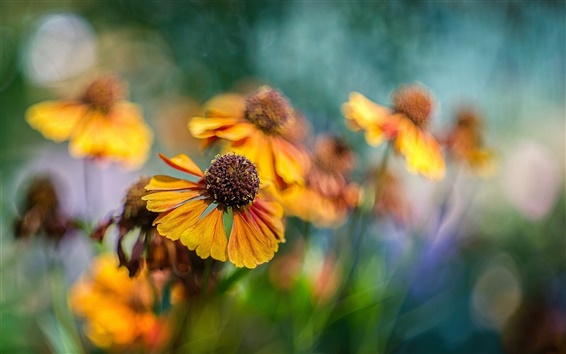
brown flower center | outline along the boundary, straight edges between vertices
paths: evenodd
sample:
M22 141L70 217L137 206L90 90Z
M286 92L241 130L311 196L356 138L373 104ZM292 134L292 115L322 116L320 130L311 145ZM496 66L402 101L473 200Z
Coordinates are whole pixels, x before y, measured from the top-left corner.
M82 96L81 100L93 108L101 111L105 113L109 112L113 105L118 101L124 97L125 93L124 85L120 79L113 75L105 75L94 80L89 84Z
M429 92L424 88L414 85L400 87L393 95L393 103L396 111L405 115L420 127L427 127L433 107L433 100Z
M208 192L215 202L224 206L235 208L240 208L248 205L252 203L259 191L259 186L260 182L256 166L249 160L246 157L232 153L228 153L223 155L217 155L209 167L205 172L205 181Z
M245 102L245 118L263 132L268 135L280 135L285 132L287 128L295 119L294 111L286 97L278 91L267 86L263 86L246 97Z
M322 136L317 139L314 150L314 157L317 164L320 168L327 172L341 174L350 171L354 165L354 157L352 152L346 143L346 142L338 138L330 136Z

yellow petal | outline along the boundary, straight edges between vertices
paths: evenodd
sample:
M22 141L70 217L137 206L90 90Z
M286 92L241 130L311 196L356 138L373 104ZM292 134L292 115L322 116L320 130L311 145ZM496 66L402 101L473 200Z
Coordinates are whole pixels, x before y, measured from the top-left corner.
M365 97L365 96L357 92L352 92L349 97L349 102L344 104L342 107L342 111L345 117L354 121L362 128L366 129L370 126L377 124L383 124L391 113L390 110L373 102Z
M245 109L245 97L239 94L229 93L218 95L212 98L205 103L203 110L207 118L208 117L222 117L243 118L244 113Z
M395 140L395 148L405 157L407 170L412 173L418 173L429 179L438 180L443 178L445 174L445 164L441 148L432 135L418 127L407 119L400 122L398 134Z
M227 260L227 239L224 228L223 218L223 210L216 208L191 227L182 233L181 238L181 242L191 250L195 250L198 256L204 259L211 257L222 262Z
M287 183L291 184L296 183L303 184L304 164L304 159L301 152L288 142L280 138L276 137L272 139L273 145L272 145L276 171L277 175Z
M62 102L49 101L32 105L26 112L26 120L32 128L39 131L45 138L58 142L64 141L69 138L81 119L87 114L88 106L75 102Z
M217 135L217 131L226 129L231 127L237 124L243 120L239 118L210 118L194 117L188 124L188 128L191 134L196 138L200 139L204 139L214 137Z
M177 190L197 188L198 184L187 180L181 179L176 178L164 175L157 175L153 176L149 183L145 188L145 189L149 191L168 190Z
M182 233L197 222L199 218L209 205L209 202L201 199L195 199L197 200L192 200L168 212L160 214L154 221L154 225L157 225L157 229L159 234L167 237L172 240L176 240L180 238Z
M203 177L204 175L203 171L194 163L194 161L184 154L180 154L170 159L163 154L159 154L159 157L166 163L170 166L176 169L198 177Z
M148 194L141 198L147 201L147 209L154 212L165 212L170 210L176 207L189 200L200 196L202 192L199 190L185 190L181 191L164 191Z
M282 221L283 209L278 203L265 201L257 197L253 204L248 209L250 216L250 218L258 227L267 238L272 238L279 242L285 242L284 233L284 226Z
M228 244L228 256L230 260L235 266L240 267L254 268L258 265L266 262L272 259L278 244L264 235L256 226L251 223L246 215L242 212L235 212L233 225Z

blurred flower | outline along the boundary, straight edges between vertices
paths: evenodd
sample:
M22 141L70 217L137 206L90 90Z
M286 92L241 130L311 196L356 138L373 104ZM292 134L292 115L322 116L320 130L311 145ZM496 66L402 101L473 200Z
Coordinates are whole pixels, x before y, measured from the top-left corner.
M203 146L208 147L220 139L227 143L226 150L247 156L252 162L256 163L260 177L264 183L272 183L276 191L283 189L289 184L303 184L303 175L308 166L308 161L300 150L283 136L296 119L295 111L286 98L278 91L267 86L263 86L244 97L236 94L228 94L215 97L206 104L206 113L204 118L200 117L194 117L188 125L192 135L203 140Z
M328 253L325 257L323 262L320 267L309 273L311 283L313 300L318 304L325 304L329 302L339 289L343 278L343 273L341 268L334 255Z
M125 93L125 88L122 82L116 77L112 75L104 75L92 80L78 99L55 101L47 101L33 105L26 111L26 121L46 138L58 142L70 140L69 150L72 156L76 158L87 157L106 160L106 159L124 163L129 168L139 167L147 160L153 137L150 129L143 121L140 108L124 99Z
M494 154L492 150L484 148L483 143L483 131L484 129L483 122L478 114L470 108L462 108L457 114L455 123L445 139L445 143L450 154L457 162L465 163L474 172L481 176L487 176L492 175L495 169Z
M216 156L209 168L204 172L186 155L178 155L171 159L159 155L171 167L199 178L197 182L160 175L154 176L146 187L148 191L154 192L142 198L148 201L147 209L161 213L154 222L160 234L172 240L179 240L190 249L195 251L202 258L211 257L222 262L228 259L238 267L254 268L259 264L269 261L278 249L278 242L284 242L283 210L277 203L264 200L259 194L260 181L255 165L245 157L232 153ZM228 242L225 233L223 216L230 208L232 212L233 224ZM200 218L211 205L215 206L208 214Z
M63 213L60 208L59 199L54 184L49 176L40 176L32 180L29 186L24 200L20 208L20 218L16 220L15 229L15 237L28 237L32 235L37 235L43 232L49 237L59 241L68 230L74 228L73 221Z
M296 283L300 278L303 265L303 260L305 248L303 240L299 238L295 243L291 251L280 256L270 264L268 276L270 281L274 287L286 291L291 290Z
M97 347L119 351L134 351L155 346L160 341L156 340L163 335L164 324L152 311L154 300L153 292L146 276L145 271L138 277L130 279L126 270L118 267L117 261L114 257L106 255L97 258L93 264L90 274L79 279L71 288L69 298L71 308L76 315L85 319L85 333Z
M358 185L347 180L347 176L354 166L354 152L340 139L329 136L320 136L315 143L313 161L306 177L304 186L292 186L281 192L281 202L285 210L289 215L293 215L322 227L338 227L345 221L348 211L358 205L360 201L360 189Z
M388 109L369 100L360 93L352 92L348 102L342 106L343 113L346 118L345 124L353 131L364 130L366 139L369 145L377 146L386 141L393 141L395 150L403 155L406 161L406 168L412 173L418 173L427 178L437 180L443 178L445 173L445 165L443 156L439 145L432 135L427 130L433 108L433 99L430 93L426 89L416 85L401 86L393 95L393 109Z

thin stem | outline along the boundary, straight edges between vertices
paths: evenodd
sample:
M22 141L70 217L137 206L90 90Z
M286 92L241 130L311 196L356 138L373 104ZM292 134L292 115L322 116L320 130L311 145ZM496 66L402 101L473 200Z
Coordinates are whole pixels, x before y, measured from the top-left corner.
M232 285L242 278L250 272L250 269L246 268L238 268L230 275L221 282L217 287L216 292L217 294L221 294L226 292L230 289Z
M205 294L208 292L208 286L211 273L213 259L210 257L205 260L205 266L203 282L202 289L202 293Z

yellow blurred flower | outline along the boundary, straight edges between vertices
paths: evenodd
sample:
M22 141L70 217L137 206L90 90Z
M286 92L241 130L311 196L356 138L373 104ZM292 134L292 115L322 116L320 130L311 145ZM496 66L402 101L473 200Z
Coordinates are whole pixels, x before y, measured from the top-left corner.
M97 347L120 351L144 347L150 347L156 344L156 331L163 327L159 320L152 311L154 300L152 291L145 272L131 280L126 269L118 267L118 261L114 256L106 255L98 258L94 261L90 274L81 278L71 288L69 298L71 308L76 315L86 320L84 329L87 336Z
M297 185L288 188L280 193L280 200L287 214L295 216L321 227L338 227L344 222L349 211L359 204L361 191L358 185L347 180L347 174L354 168L354 155L352 151L342 140L329 136L321 136L316 141L311 166L305 180L305 185L301 186Z
M287 100L280 92L267 86L263 86L246 96L235 94L226 94L212 98L205 106L205 117L196 117L191 120L188 126L192 135L199 139L203 139L202 144L205 148L221 140L226 142L225 151L231 151L244 155L257 165L258 171L262 181L271 183L278 190L284 189L287 185L304 183L303 175L309 163L303 152L288 140L286 134L294 122L296 113Z
M152 143L153 135L150 129L143 120L141 110L138 106L125 100L125 88L122 82L116 77L112 75L103 75L93 80L78 98L69 100L51 101L41 102L30 107L26 113L26 119L30 126L40 132L45 138L58 142L70 140L69 149L72 156L76 158L88 157L119 162L130 168L140 167L147 159Z
M445 142L449 155L457 161L465 164L475 173L480 176L485 177L493 175L496 169L495 162L495 154L493 150L484 147L483 141L484 125L482 120L478 114L472 109L468 107L462 107L457 114L455 123L447 135Z
M229 260L238 267L253 268L272 259L277 250L279 242L284 242L283 209L277 203L264 200L260 194L260 180L255 165L245 157L231 152L215 157L208 169L204 172L187 156L182 154L170 159L162 155L159 156L171 167L199 178L197 182L160 175L154 176L146 187L148 191L154 192L142 198L147 201L147 209L160 214L154 222L160 234L172 240L179 240L188 248L195 251L202 259L210 257L220 261ZM232 210L233 221L231 233L228 241L225 233L223 215ZM206 213L212 204L213 209Z
M412 173L418 173L429 179L442 179L445 174L445 164L441 149L434 137L428 132L427 128L433 108L433 99L428 91L418 85L410 85L399 88L393 95L393 108L391 109L381 106L371 101L361 94L356 92L350 94L349 101L342 106L343 113L346 118L346 125L353 131L364 130L367 143L376 147L385 141L392 141L395 150L403 155L406 161L406 168Z

